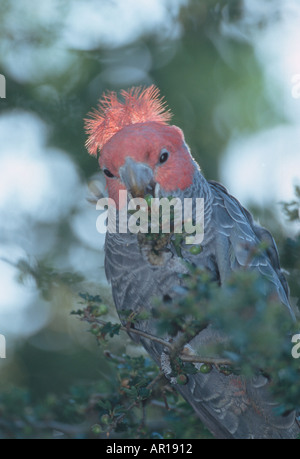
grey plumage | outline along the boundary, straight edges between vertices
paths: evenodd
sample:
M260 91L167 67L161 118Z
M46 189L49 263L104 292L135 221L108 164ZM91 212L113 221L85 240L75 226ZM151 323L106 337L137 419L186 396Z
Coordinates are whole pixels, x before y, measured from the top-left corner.
M200 255L192 256L186 247L182 246L182 257L211 272L212 278L217 279L221 285L228 279L232 271L246 267L260 273L268 279L273 290L292 318L295 316L290 306L288 286L280 267L277 249L273 238L269 232L256 224L248 211L218 183L206 181L199 170L195 167L194 184L183 193L178 189L178 197L203 197L205 208L205 234ZM226 376L215 368L208 374L198 373L190 376L187 384L183 386L176 385L176 388L191 405L204 423L217 438L294 438L300 434L300 429L293 411L288 416L275 416L273 411L274 401L270 398L267 379L260 375L247 380L243 376L230 375ZM105 266L107 278L111 282L114 301L118 312L124 309L138 310L142 307L151 310L153 297L176 296L174 288L182 283L179 274L186 273L186 267L170 243L161 264L155 265L151 264L139 244L137 234L113 234L107 233L105 247ZM191 348L200 348L202 343L220 338L212 328L208 327L190 342ZM159 366L163 350L160 345L141 337L140 342ZM153 334L155 330L155 319L139 322L136 327ZM251 257L251 252L263 241L269 244L266 253L259 253ZM138 339L132 334L133 339Z

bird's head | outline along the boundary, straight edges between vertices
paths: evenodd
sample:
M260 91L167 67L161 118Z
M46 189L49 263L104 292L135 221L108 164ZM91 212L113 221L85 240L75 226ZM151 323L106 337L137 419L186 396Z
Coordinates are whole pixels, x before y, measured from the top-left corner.
M86 130L88 135L87 146L89 153L95 156L100 150L99 164L105 175L109 196L118 204L120 190L126 190L134 197L143 197L147 194L157 197L169 195L188 188L192 185L196 166L186 145L182 131L177 126L169 125L170 112L166 110L156 87L151 86L145 89L133 88L129 92L122 91L123 101L119 101L115 93L109 93L100 100L98 109L92 113L92 117L86 120Z

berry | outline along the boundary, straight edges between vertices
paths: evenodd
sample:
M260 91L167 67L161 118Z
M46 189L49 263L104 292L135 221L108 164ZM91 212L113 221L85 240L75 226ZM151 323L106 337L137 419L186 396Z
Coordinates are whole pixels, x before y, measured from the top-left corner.
M192 246L189 251L190 251L191 254L196 255L200 254L202 250L202 247L199 245L194 245L196 246Z
M204 374L210 373L212 369L212 366L209 364L202 364L200 368L200 372Z
M102 415L101 419L101 423L106 424L104 425L108 425L110 422L110 416L107 414L103 414L105 415Z
M184 374L179 374L176 379L177 379L177 383L180 385L185 385L187 383L188 379L186 375Z
M100 329L98 325L92 325L91 330L90 328L90 332L94 335L98 335L100 331Z
M95 435L99 435L102 431L102 429L100 425L98 424L94 424L96 425L93 425L91 429L92 431Z
M108 306L104 304L100 304L100 305L93 308L92 313L95 317L98 317L104 315L108 313Z

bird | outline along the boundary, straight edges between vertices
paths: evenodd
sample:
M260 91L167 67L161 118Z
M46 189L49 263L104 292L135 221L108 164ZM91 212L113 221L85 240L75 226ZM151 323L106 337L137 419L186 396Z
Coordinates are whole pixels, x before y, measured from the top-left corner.
M134 327L153 336L157 333L155 319L152 315L154 299L176 299L190 264L209 273L211 281L217 283L222 288L234 272L248 270L268 279L274 296L281 304L291 319L295 318L289 299L289 287L281 269L276 244L270 232L255 222L249 211L218 182L206 179L187 144L182 129L170 123L172 115L156 86L134 87L119 92L109 91L103 94L97 106L85 119L85 128L87 136L86 147L90 155L99 158L99 165L105 176L108 195L116 204L117 216L126 203L119 199L122 192L128 193L126 200L150 196L154 198L201 199L203 203L204 232L200 251L190 251L183 239L178 253L172 234L162 240L161 245L153 250L153 242L143 234L134 232L107 231L105 241L105 270L107 279L111 285L114 304L122 322L126 323L123 312L129 309L137 314L142 309L149 311L150 319L136 322ZM160 367L173 386L193 408L200 419L215 438L296 438L300 433L300 427L295 409L281 416L273 412L275 403L270 394L268 377L262 374L246 377L234 373L226 375L214 365L208 373L199 371L188 376L186 384L180 384L171 377L171 361L166 348L160 343L132 333L128 332L131 338L143 345L147 352ZM208 324L186 344L185 348L192 356L208 342L223 339L222 334ZM250 255L262 243L266 243L267 249L254 258ZM166 341L170 340L170 336L163 336Z

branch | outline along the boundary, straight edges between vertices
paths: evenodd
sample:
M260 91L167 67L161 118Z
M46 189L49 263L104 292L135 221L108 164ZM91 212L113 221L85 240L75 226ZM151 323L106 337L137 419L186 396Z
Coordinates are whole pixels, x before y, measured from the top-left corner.
M108 431L107 434L109 437L110 432L114 429L116 428L117 424L119 424L123 419L129 411L140 404L141 400L136 400L130 404L124 411L124 412L115 419L110 426ZM161 371L146 387L146 389L150 390L161 378L165 377L163 373Z
M129 328L121 325L119 329L128 333L132 333L143 337L157 343L161 344L164 348L168 348L171 352L172 355L177 348L182 347L186 342L184 343L181 336L179 342L171 343L163 339L157 337L153 335L134 328ZM203 363L215 365L233 365L233 362L231 360L219 358L199 356L188 355L180 353L179 357L183 362L196 363ZM95 318L90 316L86 316L81 318L81 320L91 323L105 326L108 322L101 319Z
M169 349L173 349L173 348L172 344L167 341L166 341L155 336L137 329L131 328L126 327L121 325L120 330L124 331L127 333L132 333L141 336L154 342L156 342L160 344L165 347L168 347ZM83 317L80 319L89 323L97 324L105 326L108 322L100 319L93 318L86 316L87 317Z
M218 366L219 365L233 365L233 362L227 359L217 358L211 357L213 358L208 357L204 357L191 355L188 356L181 353L180 358L183 362L198 363L205 363L214 365Z

